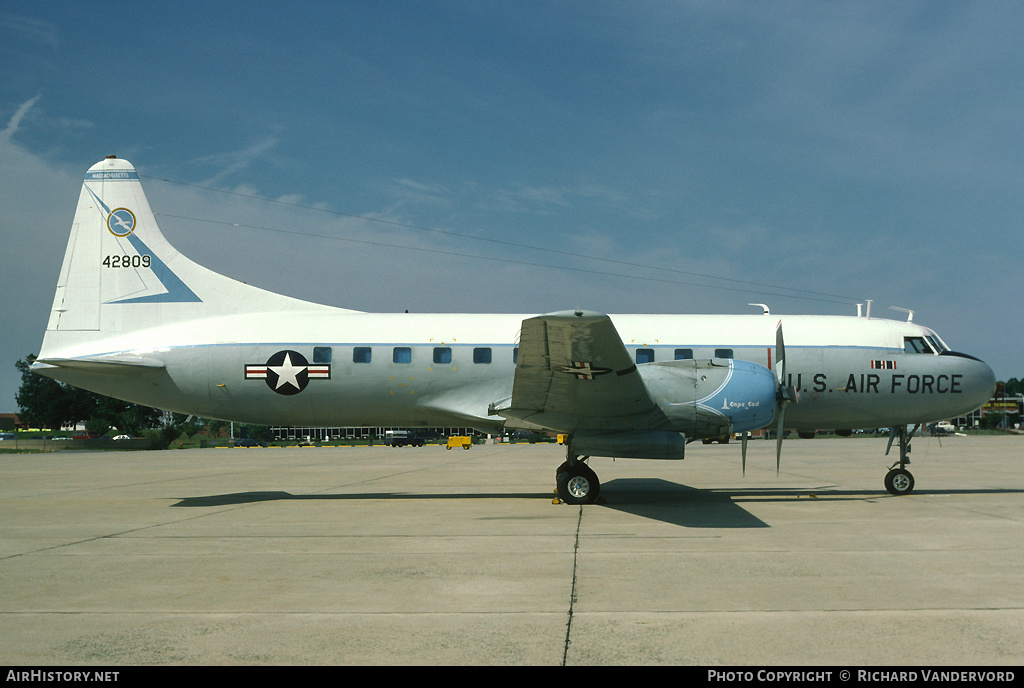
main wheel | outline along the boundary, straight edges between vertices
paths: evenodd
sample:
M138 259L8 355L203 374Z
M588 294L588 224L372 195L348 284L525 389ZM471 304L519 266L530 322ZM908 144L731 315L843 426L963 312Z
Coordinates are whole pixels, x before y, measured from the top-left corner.
M556 470L556 482L561 474L568 470L572 464L567 460L561 464Z
M899 468L890 470L885 477L885 486L888 492L896 496L906 495L912 492L914 485L914 479L912 474L905 469Z
M600 488L600 483L595 472L586 465L579 463L558 474L558 495L560 500L569 504L591 504L596 502Z

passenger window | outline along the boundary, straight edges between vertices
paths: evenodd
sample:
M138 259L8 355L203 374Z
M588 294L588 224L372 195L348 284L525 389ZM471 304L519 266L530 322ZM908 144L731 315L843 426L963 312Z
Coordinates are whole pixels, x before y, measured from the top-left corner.
M638 364L654 362L654 349L636 349L636 363Z
M449 347L435 347L433 350L433 362L436 364L450 364L452 361L452 349Z
M411 347L394 347L393 352L393 362L405 364L411 363Z
M313 364L330 364L332 361L332 347L313 347Z
M905 337L904 340L905 343L904 348L905 353L932 353L928 345L923 337Z
M473 363L478 364L487 364L491 363L492 356L492 352L491 348L474 348L473 353Z
M353 352L353 363L371 363L372 350L371 347L354 347Z
M693 350L689 348L680 348L674 350L674 360L686 360L693 359Z
M732 359L734 356L733 349L727 348L723 348L719 349L715 349L715 357L717 358Z

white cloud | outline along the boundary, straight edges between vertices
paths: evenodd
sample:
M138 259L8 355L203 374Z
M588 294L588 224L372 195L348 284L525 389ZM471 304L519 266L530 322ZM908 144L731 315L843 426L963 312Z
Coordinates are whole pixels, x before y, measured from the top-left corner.
M4 30L30 42L56 50L59 46L59 31L53 23L36 18L16 15L8 15L0 19L0 26Z
M29 111L36 103L40 99L41 93L21 104L9 120L4 130L0 132L0 141L7 142L11 140L18 128L22 120Z
M200 183L211 186L236 173L247 168L256 161L263 158L280 143L277 137L268 136L242 149L228 152L200 157L195 162L221 168L213 175Z

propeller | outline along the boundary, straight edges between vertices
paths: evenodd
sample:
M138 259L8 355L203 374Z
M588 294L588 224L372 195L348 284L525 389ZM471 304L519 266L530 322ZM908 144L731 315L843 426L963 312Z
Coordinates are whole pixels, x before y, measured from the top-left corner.
M777 436L777 473L779 472L781 460L781 453L784 425L785 406L791 402L799 402L799 394L795 387L785 385L786 377L786 359L782 323L780 319L776 331L776 361L775 372L778 386L776 396L776 415L778 419L776 432ZM741 442L742 469L745 476L747 444L749 432L744 432Z
M777 429L777 474L780 468L782 443L783 439L785 408L789 402L799 402L799 392L792 386L786 386L786 359L782 323L780 319L776 331L776 372L778 384L777 401L777 410L776 414L778 418Z

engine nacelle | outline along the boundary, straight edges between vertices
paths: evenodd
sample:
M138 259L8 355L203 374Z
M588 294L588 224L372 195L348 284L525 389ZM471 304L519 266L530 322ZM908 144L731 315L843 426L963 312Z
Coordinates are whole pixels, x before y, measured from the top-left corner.
M777 384L774 374L766 368L754 363L730 359L682 360L637 367L648 391L658 408L654 415L643 419L649 429L627 430L577 430L570 438L569 453L581 456L682 460L687 440L718 436L761 428L773 423L777 407Z
M686 437L680 433L667 431L622 431L616 432L578 431L570 438L569 451L579 456L592 456L679 460L683 460Z
M755 363L731 359L711 359L707 360L683 360L638 367L649 393L665 416L670 427L693 439L719 436L732 432L743 432L766 427L772 423L777 409L778 384L772 371Z

